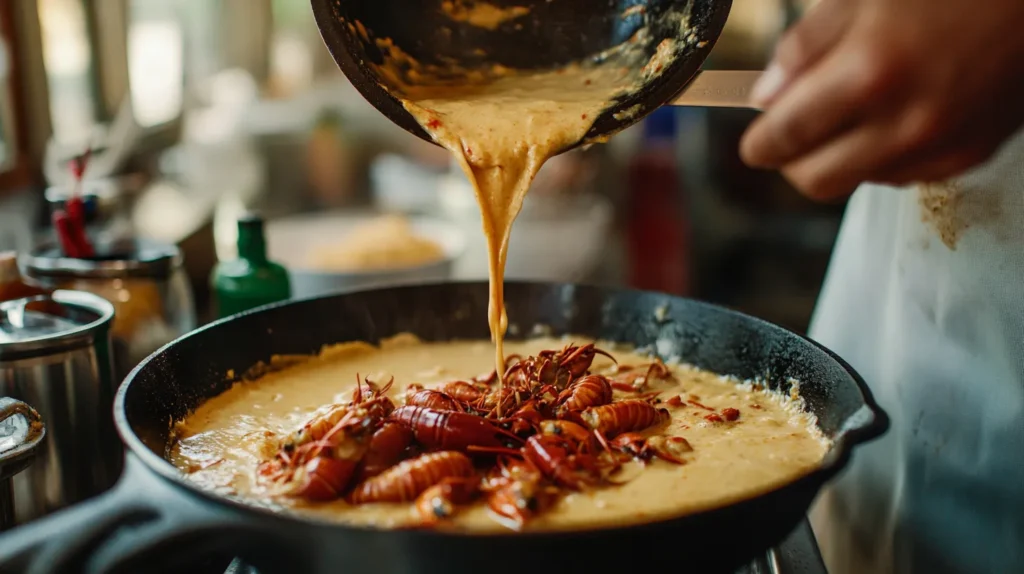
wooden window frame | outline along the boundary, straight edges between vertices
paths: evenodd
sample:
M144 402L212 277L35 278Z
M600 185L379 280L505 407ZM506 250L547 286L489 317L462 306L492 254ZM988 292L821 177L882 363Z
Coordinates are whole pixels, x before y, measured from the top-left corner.
M14 160L12 168L0 173L0 196L30 187L35 179L31 171L28 150L27 123L21 81L21 62L17 37L18 31L14 25L15 17L13 2L0 2L0 34L7 48L9 69L7 90L13 108ZM6 89L1 85L0 89Z

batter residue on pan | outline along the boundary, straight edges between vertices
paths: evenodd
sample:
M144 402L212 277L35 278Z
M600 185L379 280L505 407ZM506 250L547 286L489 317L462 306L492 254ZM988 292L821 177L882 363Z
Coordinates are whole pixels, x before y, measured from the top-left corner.
M568 345L566 340L543 339L509 343L509 368L503 392L495 382L488 342L421 343L411 336L400 336L377 347L364 344L341 344L304 363L232 387L177 424L169 459L198 485L257 504L344 523L394 527L423 525L479 531L507 528L541 530L596 527L651 520L724 505L760 493L809 472L819 464L829 446L798 400L682 365L671 365L609 345ZM495 418L497 403L504 400L505 415ZM618 363L600 353L603 347Z

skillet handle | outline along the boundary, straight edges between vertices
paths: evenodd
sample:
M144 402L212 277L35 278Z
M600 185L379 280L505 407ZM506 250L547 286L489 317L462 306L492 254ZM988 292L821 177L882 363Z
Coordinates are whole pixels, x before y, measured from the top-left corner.
M229 551L238 555L275 555L279 561L288 551L281 534L288 529L275 528L277 520L272 517L253 520L250 515L227 505L213 503L191 493L152 473L132 455L127 454L122 478L110 491L83 503L14 529L0 537L0 574L100 574L154 571L155 564L162 571L171 571L175 563L185 567L216 552ZM299 568L302 562L293 562Z

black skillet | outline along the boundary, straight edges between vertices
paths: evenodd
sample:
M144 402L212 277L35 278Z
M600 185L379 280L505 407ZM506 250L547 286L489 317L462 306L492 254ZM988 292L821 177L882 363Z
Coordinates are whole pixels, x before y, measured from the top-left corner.
M487 4L506 8L514 6L527 7L530 13L507 21L492 30L454 21L442 9L443 3L472 4L466 0L310 0L314 16L324 42L340 69L364 98L398 126L429 142L434 142L395 96L401 87L388 84L374 68L386 60L375 40L386 38L422 64L449 70L450 79L458 74L453 70L480 70L495 64L518 70L546 70L581 61L591 61L593 56L623 43L644 27L650 33L640 47L647 56L652 56L664 39L680 40L691 30L695 36L691 42L682 42L676 56L661 73L605 110L582 140L569 148L602 140L639 121L659 107L670 103L718 106L750 106L746 96L759 73L736 71L701 72L702 66L725 27L733 0L487 0ZM667 15L689 10L689 28L682 32L678 20ZM354 25L358 23L368 32L365 40Z
M820 488L848 462L853 447L884 434L889 422L858 375L840 359L815 343L764 321L711 305L659 294L568 285L507 283L505 293L510 320L525 334L536 324L547 325L556 333L651 346L664 358L675 356L711 371L767 381L771 387L785 389L795 378L809 407L835 445L818 470L780 488L727 507L665 521L620 528L555 534L459 535L425 531L383 531L319 523L255 508L191 487L164 458L171 423L230 386L226 373L241 373L276 354L314 354L323 344L357 340L373 341L405 331L433 341L487 338L487 284L451 283L364 291L278 305L211 324L166 346L137 367L120 387L115 404L115 420L128 451L125 474L114 490L91 501L0 536L0 572L147 572L156 565L167 568L213 551L234 553L263 574L311 572L358 574L487 572L504 573L628 572L672 565L674 569L701 573L730 572L781 541L800 522Z

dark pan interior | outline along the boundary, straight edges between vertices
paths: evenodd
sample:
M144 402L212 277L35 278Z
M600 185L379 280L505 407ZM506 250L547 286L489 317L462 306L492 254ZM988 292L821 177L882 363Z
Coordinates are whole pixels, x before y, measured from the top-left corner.
M652 56L661 40L679 38L681 31L677 20L664 16L688 8L690 28L702 42L688 43L666 70L651 82L605 111L585 137L586 141L613 134L643 118L678 94L700 69L722 31L731 8L732 0L585 0L535 1L495 0L495 6L529 6L530 13L491 30L452 21L441 10L442 0L312 0L313 12L326 45L342 71L367 100L404 129L428 141L432 141L392 94L383 88L373 65L382 63L385 57L375 41L386 37L419 62L447 69L479 70L496 63L520 70L547 69L590 58L625 41L644 26L650 33L643 50ZM349 24L359 21L371 37L367 42ZM618 113L640 106L629 114Z
M430 341L488 338L486 283L450 283L366 291L285 304L201 329L176 342L139 367L124 391L125 415L134 432L157 454L164 453L170 421L181 419L208 398L217 395L255 365L277 355L314 354L325 344L359 340L371 342L406 331ZM814 343L771 324L715 306L659 294L584 286L511 283L504 288L512 338L526 337L537 324L549 327L554 335L567 334L633 344L651 349L664 359L677 357L698 367L744 379L760 378L772 388L787 389L793 380L801 381L800 392L829 438L870 425L872 400L852 370Z

